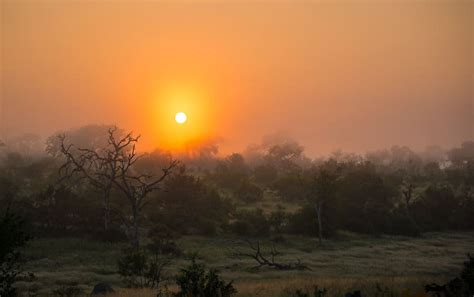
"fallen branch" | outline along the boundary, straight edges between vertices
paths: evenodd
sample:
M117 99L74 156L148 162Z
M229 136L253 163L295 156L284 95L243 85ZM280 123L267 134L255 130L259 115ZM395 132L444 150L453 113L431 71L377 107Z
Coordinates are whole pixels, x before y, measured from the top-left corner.
M232 249L232 256L240 259L245 258L249 258L254 260L259 264L252 268L257 269L265 266L273 268L279 270L311 270L307 266L302 263L299 259L295 262L285 263L277 262L276 257L281 254L277 250L273 242L271 248L269 255L265 255L262 251L261 246L259 240L253 243L249 240L245 240L251 250L247 252L237 249Z

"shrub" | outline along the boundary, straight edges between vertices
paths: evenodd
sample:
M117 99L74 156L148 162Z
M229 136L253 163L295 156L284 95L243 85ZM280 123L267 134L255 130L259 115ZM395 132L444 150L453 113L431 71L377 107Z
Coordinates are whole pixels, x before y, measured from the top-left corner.
M269 219L270 226L273 232L277 234L281 234L284 228L287 226L288 222L288 215L285 211L284 207L280 205L277 205L277 210L274 211L270 214Z
M312 291L312 292L309 290L304 290L298 289L294 291L288 292L286 295L293 297L322 297L326 296L327 291L325 288L321 289L317 286L316 285Z
M19 249L25 245L30 238L30 236L27 230L25 221L18 216L10 213L8 209L0 223L0 296L5 297L17 296L17 292L13 285L22 271L21 262L21 254Z
M463 265L464 266L461 275L462 280L466 283L471 293L474 293L474 258L470 255L468 255L469 260L464 262Z
M196 263L195 257L193 257L191 263L188 267L181 269L181 273L176 276L176 283L179 287L180 291L172 295L175 297L228 297L233 295L238 291L233 287L232 282L227 283L221 280L216 270L211 269L207 271L204 265Z
M83 289L80 288L75 286L72 286L68 287L61 287L52 291L52 293L54 296L61 297L74 297L84 295L84 293Z
M268 220L263 212L263 210L259 208L252 211L241 211L237 213L236 217L236 221L229 225L232 232L238 235L243 236L265 236L269 234L270 229L270 225Z
M158 225L152 229L148 232L148 236L152 238L152 242L147 245L147 248L153 253L157 254L178 256L182 255L183 251L179 248L174 240L176 236L170 229L162 225Z
M157 288L162 284L164 268L168 265L168 261L160 257L156 254L150 256L142 251L126 251L122 257L118 260L118 272L128 288Z

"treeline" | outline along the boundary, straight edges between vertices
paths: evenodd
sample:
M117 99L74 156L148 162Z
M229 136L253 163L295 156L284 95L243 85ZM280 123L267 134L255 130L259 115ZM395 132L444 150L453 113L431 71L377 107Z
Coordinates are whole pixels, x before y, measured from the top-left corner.
M338 229L373 234L399 234L416 236L422 232L446 230L474 230L474 142L465 142L460 147L445 151L434 147L424 153L416 153L406 147L394 147L388 150L369 153L363 156L338 152L324 159L310 159L305 156L303 148L294 141L286 140L255 146L241 154L232 154L224 158L217 158L217 148L212 145L201 147L193 154L172 156L166 152L137 153L139 137L108 126L88 126L48 138L45 155L30 154L32 145L25 141L21 145L0 147L0 205L29 219L37 236L82 236L105 240L124 240L129 237L138 246L138 235L160 238L162 247L166 248L165 239L185 234L213 235L220 234L235 234L241 236L269 236L278 237L288 234L302 234L322 238L334 235ZM261 201L272 202L271 210L258 208Z

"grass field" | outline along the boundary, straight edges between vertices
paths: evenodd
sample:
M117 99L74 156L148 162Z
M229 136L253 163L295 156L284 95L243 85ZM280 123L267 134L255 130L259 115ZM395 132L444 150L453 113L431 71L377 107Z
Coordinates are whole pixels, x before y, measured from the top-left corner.
M188 255L197 252L199 258L210 267L218 269L225 280L234 280L239 292L236 296L287 296L286 292L294 288L311 287L315 285L327 288L331 296L340 296L352 289L361 289L368 296L375 296L376 284L378 283L401 296L416 296L406 291L420 292L424 283L436 281L444 281L454 277L460 272L461 264L466 258L466 254L474 251L474 232L457 233L428 233L419 238L412 238L397 236L368 237L356 234L342 233L336 238L328 241L320 248L312 238L288 236L284 242L277 245L281 255L278 259L284 262L299 259L312 269L308 271L280 271L264 268L257 271L250 268L256 265L249 259L237 259L230 256L232 248L246 250L248 246L231 238L183 237L177 243ZM116 270L117 259L124 245L85 241L78 239L38 239L30 243L26 251L27 261L26 270L35 273L36 279L31 283L19 283L23 287L29 287L34 291L44 294L61 287L79 287L87 294L97 282L108 282L119 291L118 296L156 296L156 292L150 290L134 291L120 289L122 285ZM188 263L186 256L173 261L168 270L169 276Z

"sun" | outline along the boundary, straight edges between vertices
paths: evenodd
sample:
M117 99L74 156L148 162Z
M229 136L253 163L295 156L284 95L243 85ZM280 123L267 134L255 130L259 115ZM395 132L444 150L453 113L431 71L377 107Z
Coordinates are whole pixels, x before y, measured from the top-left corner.
M187 120L187 115L183 112L179 112L175 115L175 119L178 124L184 124Z

